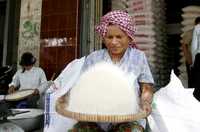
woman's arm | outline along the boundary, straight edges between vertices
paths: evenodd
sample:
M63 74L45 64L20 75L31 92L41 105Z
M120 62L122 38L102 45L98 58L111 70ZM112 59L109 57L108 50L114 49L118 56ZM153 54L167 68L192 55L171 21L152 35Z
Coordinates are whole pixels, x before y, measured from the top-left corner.
M19 76L19 72L17 71L14 76L13 75L12 81L9 85L8 93L10 94L16 91L17 89L20 85Z
M154 91L153 84L149 83L140 83L141 91L141 93L140 102L142 110L146 111L148 115L151 113L152 109L151 104L153 99L153 95Z

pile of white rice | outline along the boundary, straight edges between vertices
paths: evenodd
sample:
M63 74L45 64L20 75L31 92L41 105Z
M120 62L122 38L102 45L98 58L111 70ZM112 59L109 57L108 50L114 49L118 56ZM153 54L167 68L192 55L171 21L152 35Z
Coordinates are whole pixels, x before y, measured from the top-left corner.
M75 112L86 114L111 115L123 115L139 113L138 112L139 109L138 100L136 96L134 88L132 87L125 74L121 69L116 66L112 64L104 63L99 63L94 66L89 69L89 70L82 74L79 81L76 84L71 90L70 92L68 105L66 109L70 111Z

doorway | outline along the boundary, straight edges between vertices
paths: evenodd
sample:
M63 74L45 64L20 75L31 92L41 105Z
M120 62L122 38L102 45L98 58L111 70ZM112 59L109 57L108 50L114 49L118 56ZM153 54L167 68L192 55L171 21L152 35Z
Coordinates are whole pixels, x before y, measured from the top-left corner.
M6 9L6 2L4 1L0 1L0 66L2 66L3 58L3 50L4 36L4 31L5 23Z
M0 66L4 66L8 65L13 66L14 69L18 68L17 67L17 56L18 40L19 24L20 18L19 20L20 12L21 0L0 0Z
M171 62L169 65L171 69L174 69L175 74L180 78L184 86L184 87L188 87L187 81L188 79L186 71L185 62L181 61L183 58L182 53L180 40L182 39L181 36L181 35L183 32L183 26L181 23L183 20L182 16L184 12L181 10L185 7L190 6L200 6L200 4L199 0L178 0L175 2L179 4L174 4L174 1L170 0L165 0L166 6L166 15L167 33L167 42L168 50L171 52L169 60ZM185 67L185 69L182 68Z

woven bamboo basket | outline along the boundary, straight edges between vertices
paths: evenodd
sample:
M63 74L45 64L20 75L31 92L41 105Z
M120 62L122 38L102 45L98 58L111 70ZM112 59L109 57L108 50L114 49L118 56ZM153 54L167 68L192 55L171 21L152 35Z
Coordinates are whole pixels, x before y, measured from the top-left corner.
M124 122L128 122L135 121L140 119L145 118L147 117L147 113L143 111L140 111L140 112L136 114L122 115L100 115L88 114L73 112L66 109L68 104L68 100L64 100L66 99L65 96L61 96L56 102L56 111L60 114L66 117L72 118L79 121L96 122L111 122L115 123Z
M20 90L15 92L11 94L6 95L5 98L6 101L17 101L22 100L30 96L34 93L34 89L22 89L24 90Z

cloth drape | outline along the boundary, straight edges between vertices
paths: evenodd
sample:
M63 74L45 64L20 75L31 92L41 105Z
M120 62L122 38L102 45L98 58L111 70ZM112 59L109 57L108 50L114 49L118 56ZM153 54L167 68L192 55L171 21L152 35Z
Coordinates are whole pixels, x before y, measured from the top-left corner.
M51 87L47 90L46 94L45 105L45 121L44 132L63 132L67 131L72 128L72 127L77 121L71 119L63 116L57 113L55 109L55 104L57 99L66 93L73 85L78 78L79 78L82 66L84 63L85 57L82 57L82 58L74 60L69 64L67 66L58 77L54 82Z

